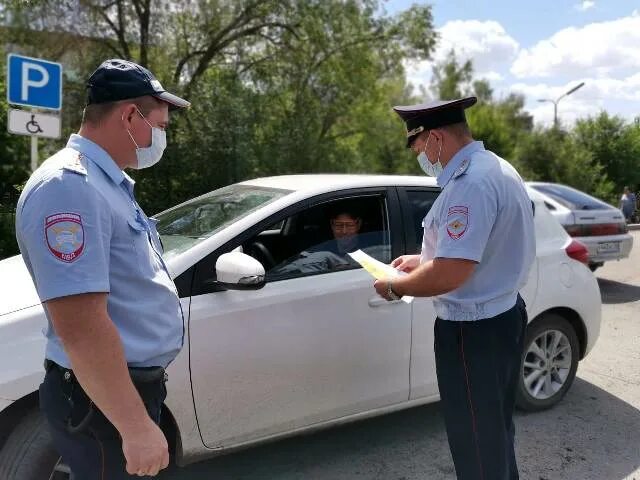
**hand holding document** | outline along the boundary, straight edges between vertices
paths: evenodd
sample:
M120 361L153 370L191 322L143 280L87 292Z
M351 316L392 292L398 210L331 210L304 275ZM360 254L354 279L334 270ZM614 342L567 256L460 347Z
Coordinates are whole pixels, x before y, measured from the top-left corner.
M347 254L349 255L377 280L398 278L406 273L401 272L394 268L375 259L361 250L359 250ZM410 296L404 296L400 299L406 303L410 303L414 297Z

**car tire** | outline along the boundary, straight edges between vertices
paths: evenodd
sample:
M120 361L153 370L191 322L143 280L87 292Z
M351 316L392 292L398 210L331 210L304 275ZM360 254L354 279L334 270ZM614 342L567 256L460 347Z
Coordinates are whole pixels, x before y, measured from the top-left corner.
M58 480L69 479L69 474L62 472L53 473L59 461L59 456L55 449L45 420L39 411L35 410L28 413L13 430L7 439L0 453L0 479L5 480L40 480L47 479Z
M601 262L599 263L589 263L589 269L593 272L595 272L599 267L603 266L603 263Z
M538 411L550 408L561 400L573 383L577 369L580 353L577 335L572 325L563 317L554 313L549 313L529 324L526 333L516 396L516 404L518 408L527 411Z

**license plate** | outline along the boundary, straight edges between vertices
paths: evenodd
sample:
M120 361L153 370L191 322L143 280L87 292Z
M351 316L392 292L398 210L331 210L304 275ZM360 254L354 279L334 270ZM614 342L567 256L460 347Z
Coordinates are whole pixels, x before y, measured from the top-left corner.
M620 243L618 242L607 242L605 243L599 243L597 249L598 253L606 253L619 252L620 250Z

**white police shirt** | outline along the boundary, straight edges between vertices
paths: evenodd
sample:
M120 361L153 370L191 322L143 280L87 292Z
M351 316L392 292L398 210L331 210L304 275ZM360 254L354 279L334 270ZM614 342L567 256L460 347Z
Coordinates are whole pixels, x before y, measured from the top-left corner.
M436 315L445 320L469 321L493 317L510 309L515 305L519 289L526 283L529 271L535 258L535 236L532 205L520 176L509 163L485 149L482 142L472 142L464 147L451 159L437 179L442 191L423 221L424 231L421 259L422 263L438 258L450 258L471 260L477 263L473 274L459 289L433 298Z
M183 321L181 308L175 286L161 257L162 249L154 220L147 217L136 202L133 193L134 181L120 169L109 155L98 145L78 135L71 135L66 147L44 162L28 181L18 202L16 217L16 234L21 252L42 302L65 296L88 293L108 293L107 310L121 337L127 362L132 367L166 366L174 359L183 344ZM68 369L71 365L60 340L48 319L46 357Z

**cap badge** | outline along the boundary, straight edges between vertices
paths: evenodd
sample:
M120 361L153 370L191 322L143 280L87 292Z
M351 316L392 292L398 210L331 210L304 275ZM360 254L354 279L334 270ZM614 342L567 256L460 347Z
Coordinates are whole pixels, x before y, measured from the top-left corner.
M164 90L161 84L158 80L155 79L150 81L152 88L156 91L164 91Z
M407 137L410 137L417 134L422 132L423 130L424 132L424 128L423 126L419 126L407 132Z

